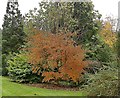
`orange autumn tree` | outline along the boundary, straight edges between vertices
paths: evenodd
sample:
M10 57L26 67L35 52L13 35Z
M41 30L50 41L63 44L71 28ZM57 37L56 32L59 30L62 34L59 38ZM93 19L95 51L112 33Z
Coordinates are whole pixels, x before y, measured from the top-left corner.
M85 50L82 49L81 46L74 46L74 41L70 38L74 35L72 33L68 33L66 34L62 33L54 34L41 31L37 30L33 30L33 32L36 32L36 34L28 38L29 39L28 42L30 46L30 47L26 49L29 51L28 58L29 56L29 63L33 64L33 65L32 69L33 73L37 73L42 75L44 77L43 82L57 81L62 80L68 81L79 82L80 80L80 76L84 73L84 69L89 63L89 61L85 61L84 58ZM42 71L40 70L41 68L42 70Z

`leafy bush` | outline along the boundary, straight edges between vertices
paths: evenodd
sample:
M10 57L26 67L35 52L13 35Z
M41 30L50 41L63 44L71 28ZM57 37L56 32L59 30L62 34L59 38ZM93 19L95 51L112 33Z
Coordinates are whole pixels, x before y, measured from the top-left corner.
M88 43L84 46L88 49L88 52L86 54L87 56L85 57L91 60L98 61L106 63L112 62L111 61L113 58L113 53L112 49L109 48L108 45L107 45L103 42L97 42L96 44L94 43Z
M106 70L102 70L95 74L86 74L86 76L88 80L85 84L81 86L81 91L85 92L88 96L118 96L118 82L119 84L118 77L118 71L117 69L109 68Z
M40 75L38 78L38 75L34 74L32 74L31 65L27 63L27 59L26 54L20 54L14 53L11 58L7 63L8 63L8 69L7 67L9 76L12 80L12 81L19 82L40 82Z
M31 46L27 49L29 52L28 56L29 58L29 63L33 64L34 65L32 70L34 74L35 73L42 74L42 76L44 76L43 82L48 82L53 81L57 82L61 80L70 81L76 82L76 83L80 81L80 76L84 73L84 69L89 63L89 61L85 61L84 58L84 56L85 50L81 49L81 46L74 46L74 41L72 40L71 39L72 34L70 33L66 34L62 33L58 34L47 33L45 32L41 32L38 30L33 30L33 31L38 33L30 37L28 42L30 45ZM42 72L41 70L42 68Z
M7 61L10 59L11 55L10 54L6 55L7 54L2 54L2 65L1 63L2 67L2 76L8 76L8 71L7 67L8 67Z

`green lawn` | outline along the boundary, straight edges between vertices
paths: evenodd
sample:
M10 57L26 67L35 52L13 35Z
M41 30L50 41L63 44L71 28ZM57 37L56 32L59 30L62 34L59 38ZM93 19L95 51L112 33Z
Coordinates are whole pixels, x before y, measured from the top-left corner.
M73 91L59 90L53 90L41 88L32 87L21 84L16 83L12 82L10 82L8 78L4 77L1 78L0 76L0 81L2 78L2 96L82 96L81 92L77 91Z

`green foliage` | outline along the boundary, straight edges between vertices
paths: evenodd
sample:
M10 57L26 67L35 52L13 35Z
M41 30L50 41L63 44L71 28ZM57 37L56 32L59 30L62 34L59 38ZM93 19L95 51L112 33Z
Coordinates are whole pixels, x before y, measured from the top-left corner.
M0 49L2 45L2 31L0 27ZM0 50L1 52L1 48Z
M27 56L26 58L25 54L20 54L14 53L11 57L11 59L7 61L8 65L8 68L7 66L9 77L13 80L11 81L22 82L40 82L40 75L38 78L38 75L34 74L32 74L32 72L31 65L27 63Z
M4 54L8 54L10 52L18 52L18 50L21 46L22 44L23 46L25 34L23 31L22 16L19 9L18 8L19 4L18 6L18 2L16 2L12 1L14 2L8 2L7 5L6 13L4 17L4 22L2 26L3 27L2 34L2 49L3 47L2 53Z
M73 29L75 30L73 31L77 31L78 33L77 39L75 39L79 42L80 41L84 42L88 41L92 41L91 37L94 35L95 36L100 27L100 20L101 16L98 11L94 10L94 6L92 2L92 1L90 2L75 2L74 5L74 11L73 16L77 21L77 27Z
M82 85L82 87L81 91L85 92L88 96L118 96L118 83L119 85L118 76L118 69L108 68L105 70L103 70L103 69L99 72L95 74L86 74L86 78L88 78L88 82L87 80L86 84Z
M116 54L114 50L107 45L99 35L95 36L93 37L95 38L91 38L97 41L93 42L88 42L85 44L84 45L85 49L86 49L88 50L86 54L86 59L92 60L93 62L93 64L89 65L86 69L87 72L90 73L95 74L96 72L100 72L100 69L105 68L103 67L107 68L109 67L114 68L118 68Z
M116 56L114 53L115 53L114 50L113 50L105 43L101 37L97 34L97 35L91 38L96 41L94 42L88 42L84 44L84 46L88 51L86 54L86 58L92 60L102 63L107 64L107 65L112 62L112 61L116 59L115 55Z
M37 11L36 7L34 10L30 10L30 11L25 17L25 23L26 27L30 23L34 24L32 26L41 30L50 32L54 33L58 33L62 31L69 32L77 32L78 34L78 39L82 38L82 35L79 33L86 33L86 35L83 35L90 38L85 38L85 40L88 39L90 39L92 35L98 31L99 27L99 20L101 16L98 12L94 10L94 7L92 2L88 3L88 2L81 3L81 2L48 2L40 2L39 5L40 8Z
M32 23L34 25L32 26L41 30L50 32L55 33L57 33L62 30L65 30L65 28L68 28L69 24L70 21L72 20L71 11L72 8L71 8L73 5L73 3L67 3L63 2L65 3L61 2L62 3L58 2L54 2L56 3L51 2L47 3L49 2L43 2L39 3L39 8L38 10L34 9L35 10L30 10L28 14L26 14L25 19L25 24L26 26L30 24L28 23Z
M117 41L117 54L119 61L120 59L120 31L118 32ZM119 63L120 65L120 60Z
M7 76L8 74L7 65L8 67L7 61L11 58L11 54L5 55L7 54L2 54L2 74L3 76Z
M3 56L2 60L3 60L2 64L2 68L3 72L2 75L7 75L7 69L6 71L7 63L6 65L7 60L5 59L8 57L6 57L9 53L9 52L13 53L14 52L19 52L19 50L22 46L24 44L24 40L25 34L23 31L22 16L22 14L21 14L19 9L18 8L19 4L18 6L18 2L17 2L11 1L13 2L7 2L7 6L6 13L4 16L4 21L2 27L3 27L2 34L2 58Z
M118 71L120 68L120 31L118 31L117 34L117 39L116 44L114 48L115 48L115 51L117 55L116 54L117 62Z
M108 63L113 59L112 54L112 50L110 50L110 49L107 45L103 44L93 45L93 43L88 43L90 44L87 44L86 48L88 45L89 49L90 52L87 53L86 56L87 54L86 58L87 58L98 61L105 63Z
M0 75L2 75L2 31L0 27Z

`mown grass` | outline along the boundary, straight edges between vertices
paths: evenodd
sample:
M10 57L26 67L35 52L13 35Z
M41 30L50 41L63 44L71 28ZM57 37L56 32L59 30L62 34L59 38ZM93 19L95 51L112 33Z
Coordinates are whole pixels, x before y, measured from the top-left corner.
M0 77L0 81L2 78L2 96L83 96L83 94L79 91L74 91L60 90L55 90L40 88L32 87L21 84L15 83L10 81L10 79L5 77Z

